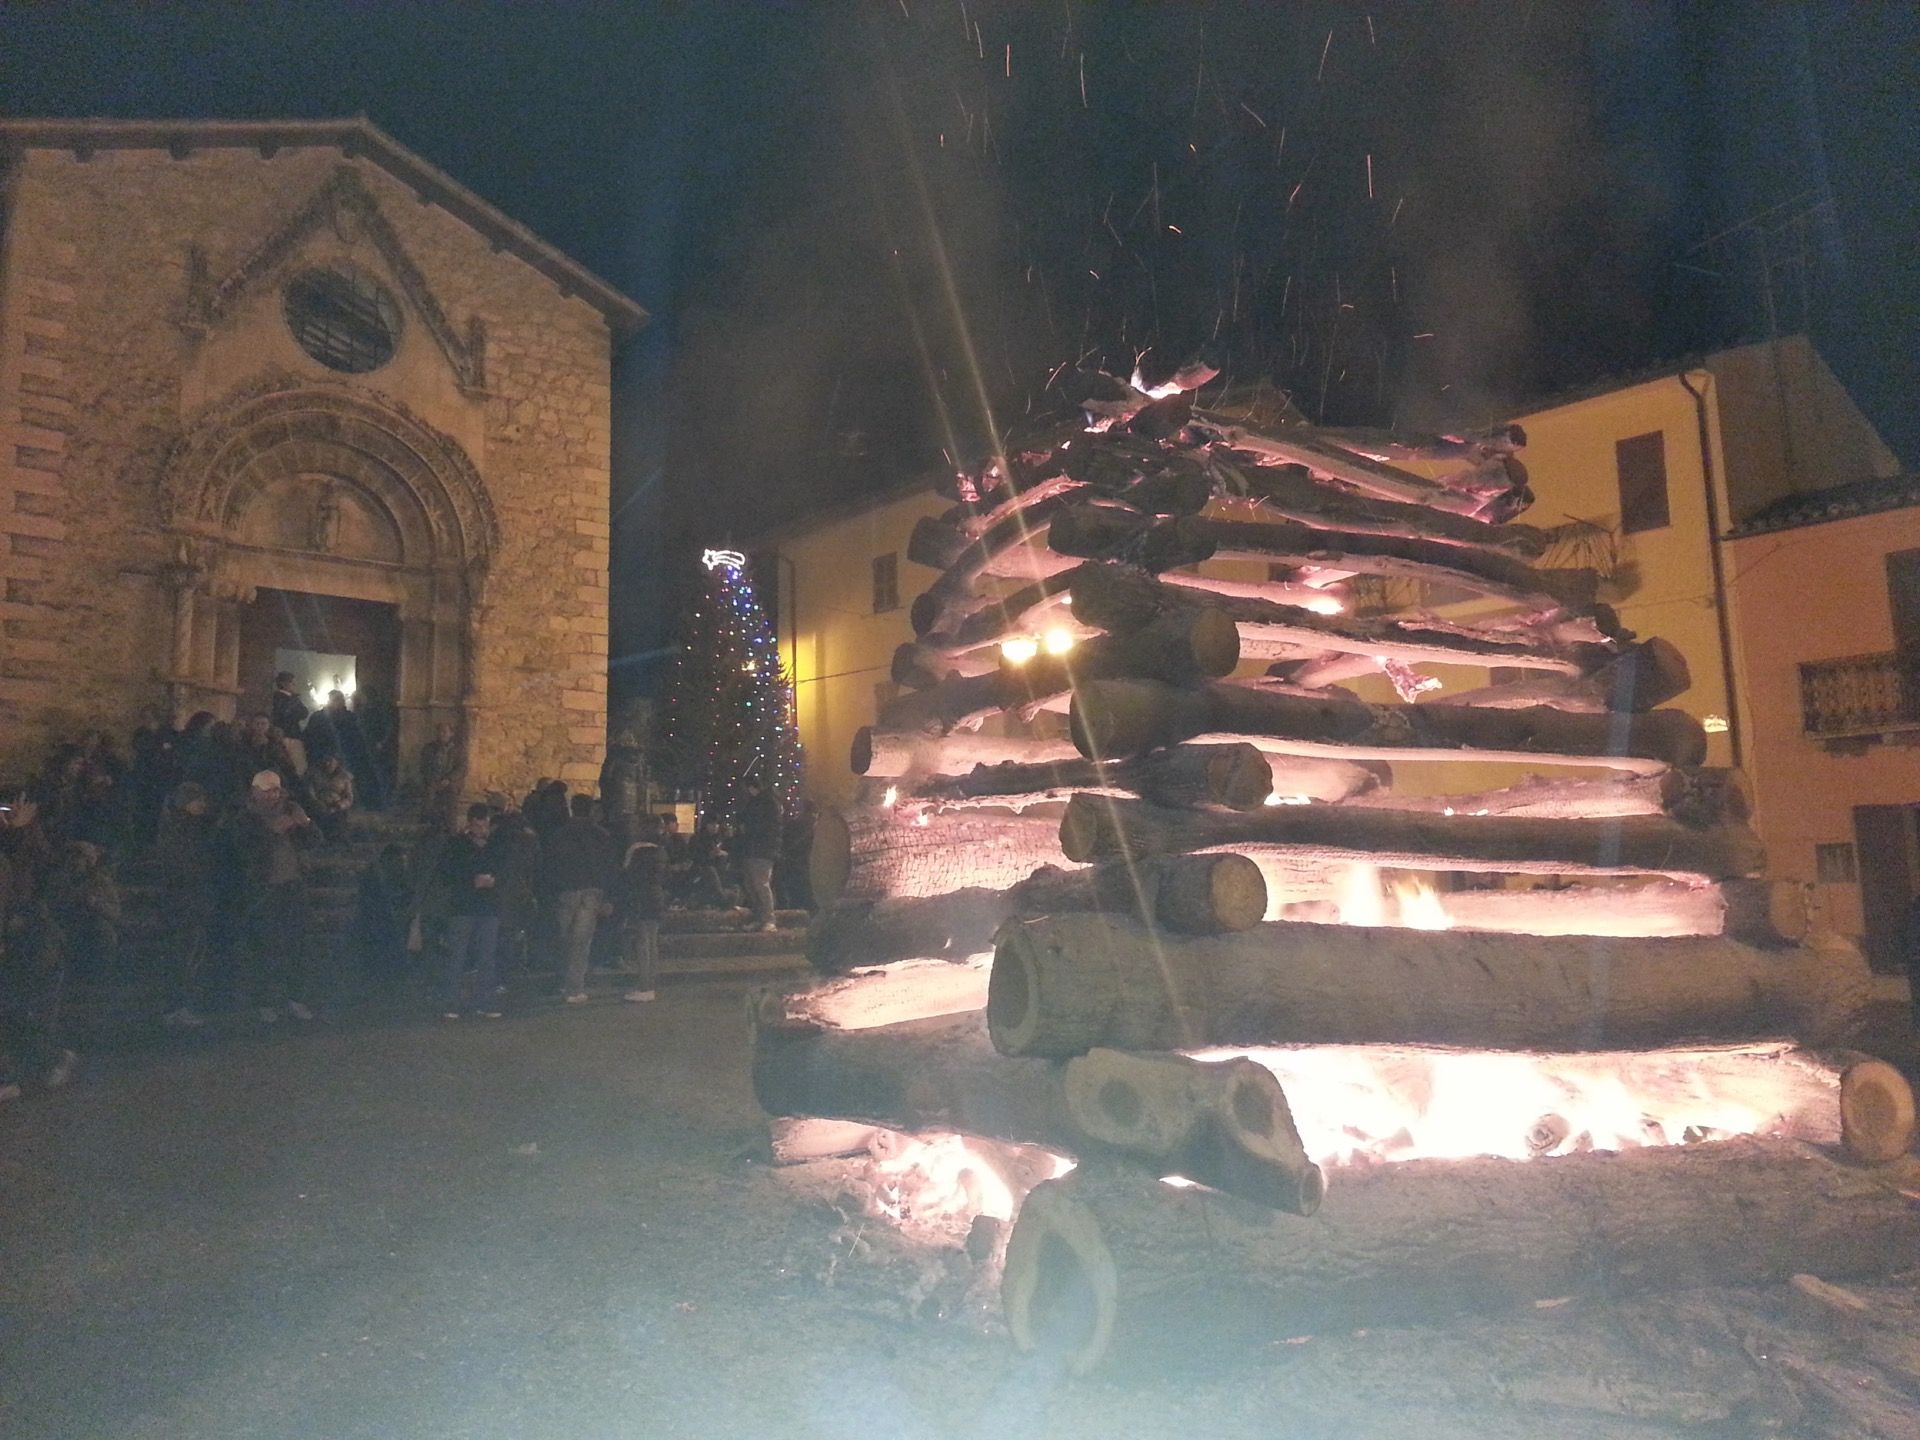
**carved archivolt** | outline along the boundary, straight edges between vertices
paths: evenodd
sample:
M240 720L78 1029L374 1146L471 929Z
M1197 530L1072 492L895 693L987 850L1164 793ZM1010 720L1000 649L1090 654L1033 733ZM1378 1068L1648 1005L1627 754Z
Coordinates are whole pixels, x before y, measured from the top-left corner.
M274 377L203 411L170 451L161 476L163 518L172 530L214 538L237 538L250 504L297 476L328 476L351 484L357 502L380 507L398 537L400 563L416 568L454 567L484 573L499 545L498 521L478 473L457 443L390 402L382 403L342 387Z

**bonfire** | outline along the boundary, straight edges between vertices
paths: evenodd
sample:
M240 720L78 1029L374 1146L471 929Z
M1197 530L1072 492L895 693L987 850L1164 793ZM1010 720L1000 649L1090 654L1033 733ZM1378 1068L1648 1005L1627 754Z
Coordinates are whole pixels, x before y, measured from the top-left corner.
M1330 1327L1664 1285L1884 1274L1916 1254L1920 1215L1872 1166L1903 1154L1913 1134L1913 1096L1896 1070L1850 1049L1871 991L1864 961L1844 941L1811 932L1793 893L1766 885L1740 776L1708 767L1701 725L1669 703L1690 684L1680 652L1622 627L1589 571L1543 567L1552 536L1516 520L1530 500L1518 428L1414 440L1293 427L1263 431L1194 405L1199 368L1167 388L1089 376L1081 403L950 480L951 511L916 528L908 558L937 569L892 668L904 692L853 745L860 803L822 819L813 844L815 984L756 997L755 1082L783 1160L863 1153L870 1213L929 1245L965 1246L996 1272L1011 1337L1083 1371L1179 1330L1188 1343L1272 1342ZM1448 788L1461 761L1528 770L1500 788ZM1377 604L1383 579L1450 603L1449 614ZM1484 685L1441 684L1461 666L1488 672Z

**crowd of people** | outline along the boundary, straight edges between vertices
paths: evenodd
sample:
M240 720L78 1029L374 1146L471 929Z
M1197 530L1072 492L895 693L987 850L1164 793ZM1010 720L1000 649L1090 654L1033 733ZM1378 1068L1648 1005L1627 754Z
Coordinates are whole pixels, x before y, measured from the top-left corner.
M634 746L616 742L602 771L599 798L544 778L517 804L499 792L461 809L465 753L452 727L442 724L403 776L392 709L364 691L309 711L286 674L276 677L269 708L232 724L200 712L178 725L157 720L136 730L127 755L102 731L60 748L31 782L0 790L0 1101L19 1097L24 1085L63 1086L77 1061L64 1018L73 981L161 996L158 1023L171 1030L197 1030L214 1009L252 1015L262 1024L312 1022L321 1004L351 991L424 989L445 1018L498 1018L510 973L553 968L565 1003L585 1003L588 969L597 963L629 974L628 1001L654 999L661 919L670 909L748 906L753 928L775 929L777 905L805 907L805 815L784 819L776 797L750 778L736 826L703 823L683 837L674 814L649 813ZM317 942L309 917L308 852L348 842L356 813L385 808L405 797L428 824L416 844L387 843L357 876L352 922L343 946ZM123 882L157 886L159 934L132 975L122 963Z

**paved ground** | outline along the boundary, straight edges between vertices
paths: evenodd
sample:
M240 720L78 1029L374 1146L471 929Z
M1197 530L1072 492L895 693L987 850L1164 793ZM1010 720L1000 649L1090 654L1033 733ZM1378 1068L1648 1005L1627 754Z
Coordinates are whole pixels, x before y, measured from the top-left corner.
M834 1218L798 1198L760 1162L765 1127L748 1091L740 992L723 986L683 986L646 1008L610 1003L453 1025L396 1016L235 1035L92 1059L74 1089L0 1110L0 1437L52 1437L696 1437L1016 1438L1029 1435L1404 1436L1899 1435L1920 1388L1920 1301L1899 1286L1872 1293L1885 1355L1872 1372L1892 1428L1855 1428L1847 1413L1807 1406L1769 1358L1794 1322L1780 1297L1677 1301L1332 1340L1279 1351L1258 1367L1070 1385L961 1325L907 1321L881 1285L819 1283ZM1864 1354L1857 1331L1835 1357Z

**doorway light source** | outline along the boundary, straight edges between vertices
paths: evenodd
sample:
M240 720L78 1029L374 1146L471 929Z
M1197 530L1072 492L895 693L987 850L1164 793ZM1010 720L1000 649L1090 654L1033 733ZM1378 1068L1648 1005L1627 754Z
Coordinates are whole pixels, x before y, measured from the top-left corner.
M1730 726L1727 717L1717 714L1710 714L1702 717L1702 727L1705 732L1711 734L1728 733Z

